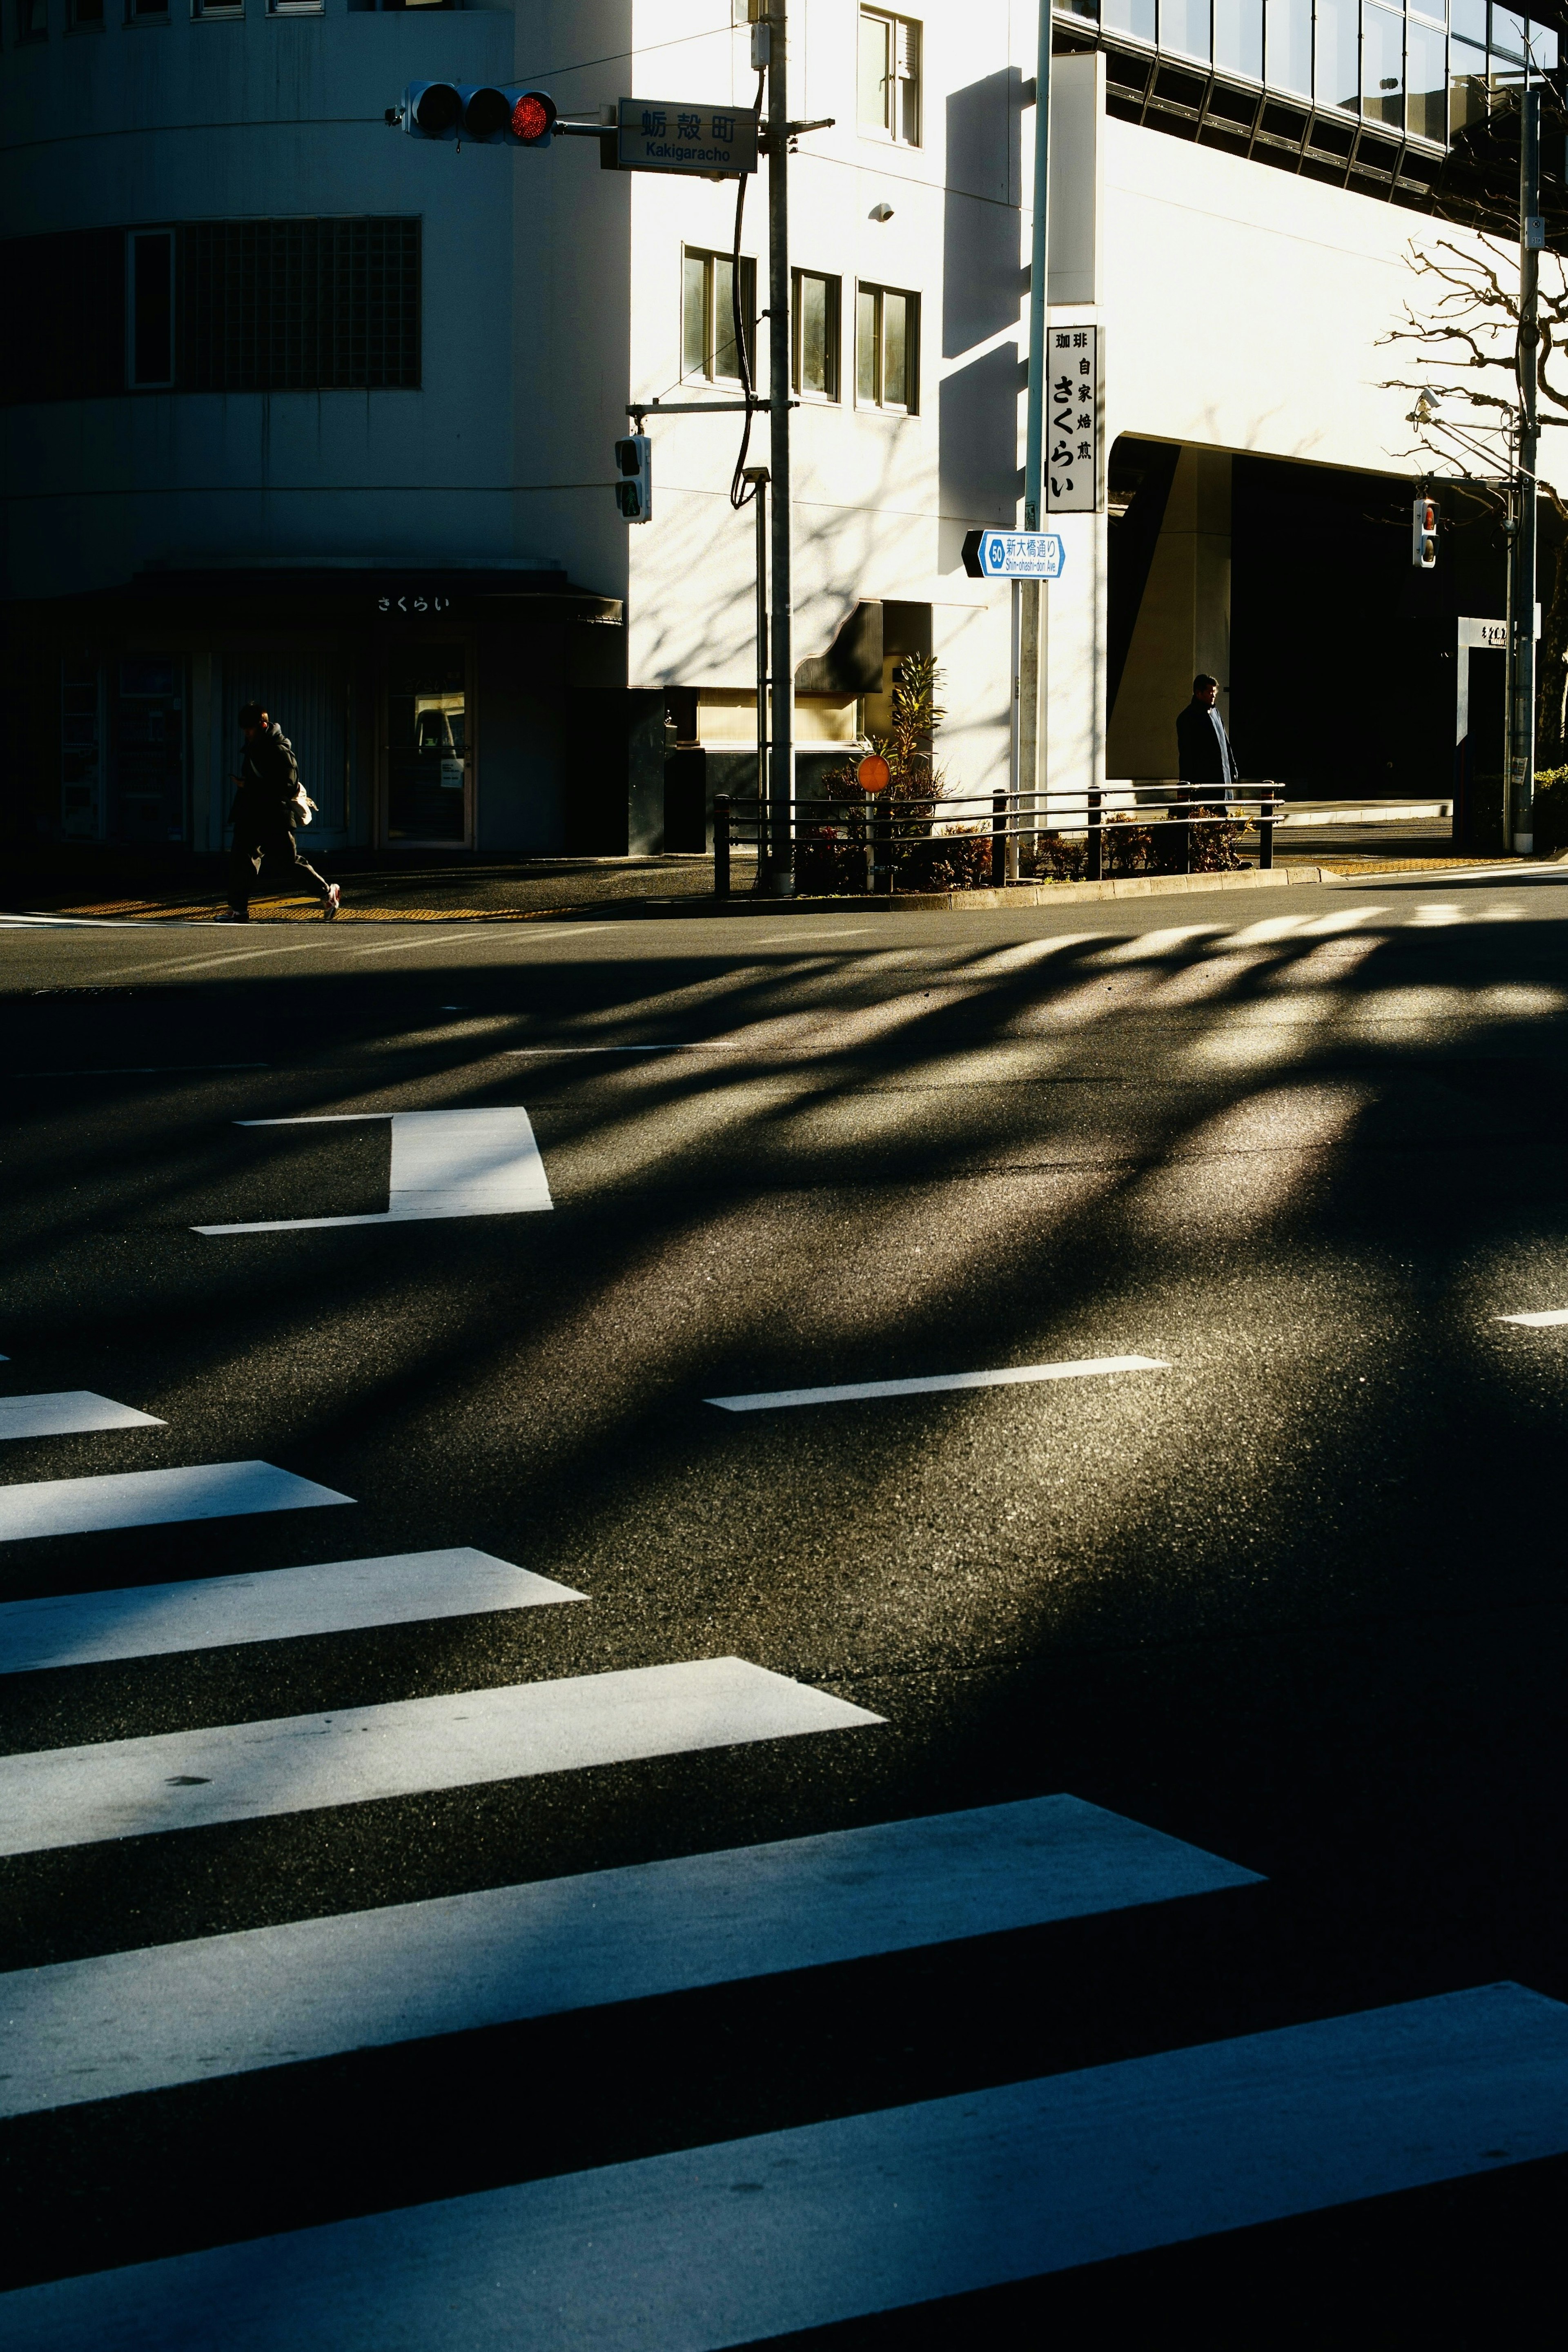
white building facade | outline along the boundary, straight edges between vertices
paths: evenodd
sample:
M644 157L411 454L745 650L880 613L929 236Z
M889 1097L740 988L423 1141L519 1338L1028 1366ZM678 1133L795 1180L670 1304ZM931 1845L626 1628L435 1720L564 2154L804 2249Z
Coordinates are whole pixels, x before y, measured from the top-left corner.
M753 105L749 28L723 22L727 0L523 0L511 7L382 6L323 0L4 0L5 412L6 762L0 813L12 836L204 852L222 847L238 703L265 698L295 740L328 847L525 855L700 848L715 789L747 789L755 725L752 519L731 505L734 417L654 418L654 520L628 528L613 499L611 450L633 404L737 394L729 297L737 184L615 171L595 140L558 138L545 152L416 142L384 121L410 81L533 82L583 121L626 98ZM1352 0L1089 0L1056 16L1051 326L1098 328L1105 407L1099 511L1058 517L1068 562L1047 594L1046 780L1065 803L1110 778L1171 773L1173 717L1199 667L1222 679L1246 771L1334 784L1291 709L1386 586L1409 652L1378 656L1391 706L1431 668L1447 610L1408 608L1388 532L1417 470L1385 337L1412 290L1405 249L1441 203L1472 245L1449 147L1488 94L1517 79L1524 40L1554 68L1556 33L1476 0L1419 12ZM1012 777L1019 723L1010 593L964 573L965 533L1020 519L1027 347L1037 16L1031 0L924 0L923 12L799 0L790 16L792 114L833 124L803 135L791 166L796 685L803 788L879 720L900 656L930 650L943 670L942 761L955 791L994 791ZM1270 538L1322 540L1326 581L1342 511L1347 603L1290 601ZM766 306L766 164L748 190L741 241L744 307ZM1355 784L1378 781L1383 755L1363 727Z

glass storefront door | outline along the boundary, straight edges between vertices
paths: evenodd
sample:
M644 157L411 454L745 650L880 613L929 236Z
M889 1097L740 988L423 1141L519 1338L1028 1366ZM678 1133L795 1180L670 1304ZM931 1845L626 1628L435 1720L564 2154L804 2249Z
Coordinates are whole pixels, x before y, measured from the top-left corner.
M464 646L421 645L393 648L389 659L387 689L385 837L388 843L465 845L469 838L472 757L468 706L467 654Z

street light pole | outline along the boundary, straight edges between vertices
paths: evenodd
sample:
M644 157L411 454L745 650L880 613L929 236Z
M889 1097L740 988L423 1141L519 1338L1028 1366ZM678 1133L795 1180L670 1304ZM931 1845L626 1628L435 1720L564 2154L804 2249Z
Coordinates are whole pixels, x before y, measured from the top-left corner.
M1540 209L1541 87L1529 81L1529 64L1521 100L1520 204L1520 304L1517 363L1521 398L1511 606L1511 689L1508 806L1504 843L1519 854L1530 854L1533 844L1532 807L1535 748L1535 623L1537 543L1539 254L1545 240Z
M790 430L792 292L788 255L787 173L788 127L785 0L770 0L767 79L767 139L769 234L769 350L770 463L773 516L771 648L771 751L768 804L768 856L765 873L759 872L759 886L766 896L793 897L792 806L795 793L792 571L792 514Z

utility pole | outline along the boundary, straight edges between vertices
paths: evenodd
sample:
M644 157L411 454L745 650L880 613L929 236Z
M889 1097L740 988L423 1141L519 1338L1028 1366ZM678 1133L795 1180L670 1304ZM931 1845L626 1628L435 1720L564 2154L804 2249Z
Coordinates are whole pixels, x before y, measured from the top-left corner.
M771 644L772 719L767 866L757 877L764 896L793 897L792 803L795 795L792 568L792 502L790 460L790 415L792 342L792 291L788 251L787 180L788 127L785 0L770 0L767 79L767 140L769 236L769 364L770 463L773 519Z
M744 468L742 478L752 485L755 517L755 574L757 798L761 808L768 800L769 657L767 637L768 604L766 493L770 479L768 467L758 466Z
M1539 255L1545 239L1540 207L1541 86L1530 81L1528 59L1521 100L1520 200L1520 301L1517 366L1521 397L1510 612L1510 709L1505 844L1518 853L1530 854L1533 839L1532 803L1535 748L1535 619L1537 547Z
M1035 105L1035 127L1026 442L1023 528L1031 533L1042 530L1044 519L1044 420L1047 359L1050 132L1052 45L1052 0L1039 0ZM1042 582L1032 580L1016 582L1017 741L1017 784L1020 811L1026 795L1037 826L1039 793L1045 779L1045 589ZM1009 841L1008 879L1016 878L1016 836Z

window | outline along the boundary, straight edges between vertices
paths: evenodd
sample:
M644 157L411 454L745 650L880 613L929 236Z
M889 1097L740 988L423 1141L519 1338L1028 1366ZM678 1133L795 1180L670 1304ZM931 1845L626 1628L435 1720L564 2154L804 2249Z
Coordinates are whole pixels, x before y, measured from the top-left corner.
M1484 47L1487 37L1487 0L1451 0L1450 16L1451 29L1458 37Z
M245 0L194 0L194 13L202 17L222 17L232 18L243 16Z
M47 37L47 0L16 0L16 39L19 45L46 40Z
M103 29L105 16L104 0L71 0L69 19L72 29L100 31Z
M839 357L841 285L838 278L798 270L793 273L792 379L795 393L836 403L840 397Z
M126 24L166 24L169 20L169 0L126 0Z
M1402 129L1405 120L1404 84L1404 18L1377 5L1368 5L1363 11L1362 55L1362 111L1366 120Z
M1160 0L1160 41L1163 47L1205 59L1209 58L1211 41L1209 0Z
M1311 92L1311 0L1266 0L1266 37L1265 77L1269 85L1310 99Z
M174 231L132 232L127 238L127 384L133 389L171 389L174 377Z
M1121 31L1139 40L1152 45L1156 38L1156 16L1155 0L1102 0L1101 22L1109 29Z
M1257 80L1262 79L1263 26L1262 0L1214 0L1214 63L1219 69Z
M1356 0L1316 0L1315 12L1316 25L1314 92L1319 106L1335 106L1355 114L1359 110L1360 77Z
M863 285L857 293L857 400L859 404L913 413L918 405L918 295Z
M1449 84L1449 127L1451 135L1485 116L1489 108L1485 51L1456 37L1450 44Z
M1447 141L1447 126L1444 37L1440 32L1425 28L1412 20L1407 28L1407 73L1406 129L1411 135L1443 143Z
M741 381L741 368L734 338L734 268L732 255L685 250L683 254L682 310L682 373L709 380ZM755 262L742 256L740 264L740 302L742 334L755 384L756 320Z
M901 17L862 9L859 18L858 121L860 133L917 146L921 140L920 24Z

